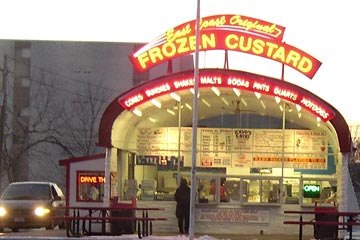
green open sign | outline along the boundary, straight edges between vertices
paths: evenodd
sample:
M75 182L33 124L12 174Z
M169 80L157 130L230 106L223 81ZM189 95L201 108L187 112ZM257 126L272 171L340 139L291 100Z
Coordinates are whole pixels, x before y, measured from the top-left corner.
M319 198L320 196L320 185L316 184L304 184L303 191L303 196L306 198Z

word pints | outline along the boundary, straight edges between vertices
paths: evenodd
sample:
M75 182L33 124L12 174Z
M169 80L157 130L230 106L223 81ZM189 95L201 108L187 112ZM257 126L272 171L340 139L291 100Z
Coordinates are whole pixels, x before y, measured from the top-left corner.
M332 110L327 108L315 98L305 92L293 87L289 87L282 81L277 80L271 81L271 78L266 79L265 77L238 71L222 71L218 69L206 69L199 72L199 88L206 88L216 87L221 88L228 88L249 91L269 95L292 102L307 110L324 121L328 121L334 117L334 114ZM166 78L159 78L155 84L148 84L141 87L118 99L119 104L126 109L131 109L145 102L157 97L179 91L194 88L194 76L192 72L182 73L181 76L176 75Z

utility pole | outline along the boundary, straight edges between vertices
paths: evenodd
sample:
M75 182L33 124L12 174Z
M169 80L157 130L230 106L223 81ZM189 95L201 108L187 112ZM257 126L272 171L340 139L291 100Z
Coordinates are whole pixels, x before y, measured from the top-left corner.
M1 100L1 105L0 126L0 190L2 190L3 163L4 153L4 142L5 132L4 134L5 129L5 125L6 119L5 114L6 116L7 94L7 85L8 65L8 58L6 54L4 54L3 68L0 68L0 71L2 71L2 78Z

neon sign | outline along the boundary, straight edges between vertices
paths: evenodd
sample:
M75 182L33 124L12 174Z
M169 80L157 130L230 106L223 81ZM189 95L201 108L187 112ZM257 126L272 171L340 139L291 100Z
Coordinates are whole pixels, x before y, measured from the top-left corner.
M312 198L319 198L320 196L320 185L316 184L304 184L303 191L303 196L307 198L307 197Z
M276 96L287 101L297 104L319 118L323 121L331 120L335 115L334 111L324 105L321 101L305 90L295 86L290 86L284 81L280 81L276 79L246 72L230 70L212 69L201 69L199 73L199 88L209 88L213 87L226 88L233 88L253 92L258 92L265 95ZM194 76L193 71L188 71L152 80L128 93L120 97L118 101L121 106L128 110L132 109L139 105L152 99L170 93L193 88L194 84Z
M79 182L85 184L83 183L89 184L87 183L91 183L98 184L96 183L104 184L105 182L105 178L104 176L92 175L82 175L80 176L79 177Z
M301 50L282 42L282 40L285 28L281 26L261 20L239 15L215 15L202 18L200 24L200 51L213 50L228 50L242 52L270 59L279 62L292 68L298 71L311 79L314 76L321 64L318 60ZM196 44L195 33L196 20L193 20L171 29L137 51L130 56L130 59L137 70L144 71L163 62L195 51Z

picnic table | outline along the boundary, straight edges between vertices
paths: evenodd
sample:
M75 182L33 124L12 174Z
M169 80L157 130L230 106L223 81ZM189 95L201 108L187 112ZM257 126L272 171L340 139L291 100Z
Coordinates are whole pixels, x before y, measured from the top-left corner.
M80 237L84 235L114 235L131 234L135 233L137 228L138 237L141 238L144 236L152 235L153 221L164 221L168 219L160 217L150 217L148 212L165 210L162 208L150 208L128 207L82 207L70 206L65 208L67 214L63 217L66 224L67 237ZM106 224L110 224L111 228L109 232Z
M314 237L317 239L337 239L338 234L338 230L345 230L349 232L349 239L352 239L353 226L360 226L360 212L356 212L338 211L336 207L318 207L315 203L315 210L295 210L284 211L284 214L299 214L299 220L297 221L290 220L284 221L284 224L292 224L299 225L299 240L302 240L302 231L304 225L314 225ZM311 220L304 220L302 215L315 215Z

